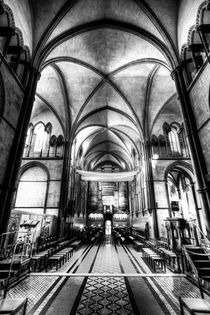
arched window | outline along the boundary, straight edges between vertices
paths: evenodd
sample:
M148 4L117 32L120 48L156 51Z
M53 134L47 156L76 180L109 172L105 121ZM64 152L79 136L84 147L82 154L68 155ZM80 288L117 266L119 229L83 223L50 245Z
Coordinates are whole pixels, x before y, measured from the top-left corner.
M29 156L31 143L32 138L33 134L33 126L30 122L27 132L27 134L25 142L24 156Z
M28 147L30 143L30 139L32 126L29 126L28 130L27 131L27 138L26 136L25 146L27 146Z
M24 209L24 211L31 211L32 207L34 209L36 208L41 213L43 214L45 206L48 187L48 175L45 169L37 165L32 166L25 170L21 176L18 187L15 205L15 209Z
M42 149L44 144L45 136L45 129L43 124L42 123L38 123L40 124L37 124L34 130L35 143L34 144L34 152L40 152Z
M1 99L0 106L0 117L3 116L4 112L5 102L5 95L4 84L1 73L0 75L0 101Z
M106 220L105 225L105 235L111 235L111 221L110 220Z
M179 139L177 132L178 131L174 128L173 128L169 131L168 135L170 146L172 154L181 154L181 150L180 146Z

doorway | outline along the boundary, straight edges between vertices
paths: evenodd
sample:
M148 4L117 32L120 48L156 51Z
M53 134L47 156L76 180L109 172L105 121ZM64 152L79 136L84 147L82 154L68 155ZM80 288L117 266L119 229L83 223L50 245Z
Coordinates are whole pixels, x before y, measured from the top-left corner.
M105 223L105 235L107 236L111 235L112 230L111 227L111 220L106 220Z

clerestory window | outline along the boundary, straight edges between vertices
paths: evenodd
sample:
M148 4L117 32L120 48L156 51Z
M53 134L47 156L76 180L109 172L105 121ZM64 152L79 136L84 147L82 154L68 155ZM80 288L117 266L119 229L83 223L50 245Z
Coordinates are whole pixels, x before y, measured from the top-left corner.
M171 150L172 155L173 154L181 154L181 150L180 146L179 139L176 129L174 129L174 128L170 130L168 134L169 141Z

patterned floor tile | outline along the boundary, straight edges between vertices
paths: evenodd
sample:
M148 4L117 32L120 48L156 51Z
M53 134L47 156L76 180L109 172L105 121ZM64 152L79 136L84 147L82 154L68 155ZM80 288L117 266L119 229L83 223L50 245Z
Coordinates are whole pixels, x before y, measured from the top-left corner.
M132 308L127 290L125 283L124 278L112 277L105 277L101 278L97 277L88 278L87 283L84 290L76 313L78 315L84 314L84 309L87 314L133 314ZM93 267L91 272L104 273L121 273L118 257L114 246L110 244L109 240L106 240L100 248Z
M64 265L57 272L53 270L53 276L30 276L8 291L8 297L15 298L27 296L29 300L27 311L32 315L38 315L46 311L51 315L58 315L50 312L51 302L59 304L59 296L56 295L60 290L66 279L65 277L59 277L57 273L62 272L89 272L102 274L107 273L111 276L97 276L87 278L85 286L74 314L79 315L95 314L100 315L125 315L134 314L133 306L134 300L141 300L142 297L138 294L139 290L136 290L131 301L129 295L131 291L129 285L131 277L127 277L125 283L123 272L136 274L140 275L149 272L141 257L141 253L137 252L130 247L115 246L108 240L99 246L95 245L90 251L84 247L75 252L71 260ZM145 278L143 282L149 291L151 296L151 304L155 302L159 305L164 305L161 312L157 314L168 314L175 315L180 314L178 298L180 295L186 297L200 297L200 292L193 284L183 277L167 277L163 275L158 277L154 275ZM76 279L72 278L70 289L76 287ZM139 280L136 276L132 283L135 287ZM122 274L122 277L115 276L114 273ZM210 299L207 295L205 298ZM72 305L75 303L73 299Z
M21 298L27 296L28 298L28 305L27 309L29 310L30 309L41 299L43 295L52 285L58 278L59 277L43 277L45 276L39 277L32 276L25 279L15 287L10 289L7 295L9 299L10 298Z

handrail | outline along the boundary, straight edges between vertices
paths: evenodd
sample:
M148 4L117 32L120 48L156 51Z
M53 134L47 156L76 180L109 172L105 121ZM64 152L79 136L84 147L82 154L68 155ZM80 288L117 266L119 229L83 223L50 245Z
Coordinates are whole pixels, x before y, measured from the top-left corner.
M206 256L207 257L208 256L209 258L210 254L210 253L201 253L195 252L188 250L187 251L188 253L193 255L202 256Z
M9 283L11 275L13 263L14 261L16 248L18 244L18 243L17 241L13 249L13 253L11 259L9 271L7 279L7 281L6 285L4 289L3 299L5 299L9 288Z
M10 261L10 265L8 275L6 284L4 290L3 298L5 299L6 298L9 287L9 284L11 276L13 264L15 259L15 255L17 247L20 243L19 241L15 241L17 242L13 245L12 246L12 253L11 258L8 258L12 261ZM3 236L5 235L14 234L19 232L19 230L15 230L17 231L7 232L0 234L0 250L1 252L1 248L5 240L3 240ZM21 252L20 261L22 262L24 246ZM27 245L29 244L25 241L23 243ZM31 249L30 253L31 255L32 253L32 249ZM28 231L24 232L27 233L27 232Z
M200 289L201 298L203 299L204 297L201 281L202 278L199 275L198 269L196 267L191 257L190 256L188 251L186 247L184 245L183 248L182 246L183 250L183 251L188 262L191 267L194 274L198 283L199 291ZM196 255L200 253L192 252L196 254Z
M203 237L204 239L207 243L209 248L210 248L210 241L207 237L199 227L196 223L191 221L192 224L196 227L199 232ZM201 245L202 245L201 241L200 244Z
M185 246L183 246L183 250L186 258L192 269L198 281L199 277L198 271L193 262L188 252L188 251Z
M3 239L4 234L6 237L6 235L15 234L19 231L16 230L14 231L5 232L1 234L0 235L0 253L2 253L3 246L6 239Z

